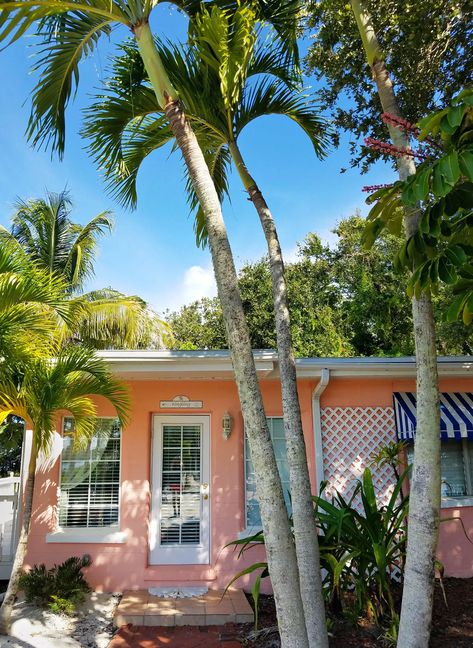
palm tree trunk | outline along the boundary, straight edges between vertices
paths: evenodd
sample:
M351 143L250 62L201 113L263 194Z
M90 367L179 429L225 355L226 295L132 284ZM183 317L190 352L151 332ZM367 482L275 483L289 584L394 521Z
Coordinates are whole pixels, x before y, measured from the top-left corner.
M23 505L21 512L21 528L10 579L0 611L0 635L8 635L11 630L11 618L13 609L13 605L18 592L18 584L27 550L28 539L32 512L32 507L36 469L37 453L33 435L27 478L25 485ZM20 497L22 486L20 483Z
M438 535L440 508L440 419L435 327L430 295L423 293L420 298L413 297L412 304L417 370L417 420L413 472L410 484L410 506L406 564L398 643L398 648L428 648L432 613L434 578L434 566ZM352 0L352 5L382 106L384 112L402 118L389 74L372 25L371 17L358 0ZM411 237L418 230L419 210L406 210L404 218L406 237ZM415 172L415 165L412 158L404 157L398 160L399 179L404 180ZM410 144L406 133L395 127L389 126L390 136L394 145L403 149Z
M164 110L184 159L194 188L204 213L216 281L232 358L246 432L256 476L257 491L265 539L268 563L275 599L282 648L307 648L308 644L300 593L296 556L281 484L265 414L246 321L239 292L237 276L218 197L202 151L178 101L173 96L166 88L160 91L166 99ZM159 80L150 73L159 69L155 59L159 57L147 24L134 32L153 87ZM159 102L159 92L155 92Z
M297 386L296 369L294 355L283 257L274 220L265 200L255 181L249 172L237 144L234 142L229 145L232 156L243 183L258 214L266 239L270 263L282 397L283 413L292 503L294 533L302 600L310 648L328 648L328 638L325 617L325 610L322 587L319 550L313 503L311 497L311 488Z

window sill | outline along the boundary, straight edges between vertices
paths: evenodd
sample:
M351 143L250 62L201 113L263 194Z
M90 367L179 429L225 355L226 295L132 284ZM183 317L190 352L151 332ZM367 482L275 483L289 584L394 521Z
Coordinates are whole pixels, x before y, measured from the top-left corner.
M463 497L441 497L441 509L455 508L468 507L473 507L473 497L469 496Z
M115 544L124 544L127 540L127 533L114 528L108 527L106 528L70 528L60 529L46 535L46 543L92 543Z
M250 537L259 532L262 531L262 527L258 526L259 527L252 527L246 528L239 532L237 539L242 539Z

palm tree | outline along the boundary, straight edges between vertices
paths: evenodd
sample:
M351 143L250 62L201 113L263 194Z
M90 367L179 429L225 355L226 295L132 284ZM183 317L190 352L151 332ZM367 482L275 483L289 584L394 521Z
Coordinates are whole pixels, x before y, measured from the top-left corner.
M10 249L16 244L38 268L63 281L63 297L74 322L72 327L63 321L57 324L60 337L65 341L82 341L95 348L113 348L162 347L163 337L168 328L147 305L142 299L136 296L128 296L111 289L96 290L86 293L82 292L84 281L94 275L94 264L98 237L111 230L113 222L108 211L96 216L84 226L74 223L71 219L71 200L69 194L64 191L58 194L48 192L46 198L18 201L13 215L11 233L0 228L0 243L7 241Z
M416 351L417 383L417 419L413 469L410 485L410 500L409 527L402 603L398 641L399 648L425 648L429 645L434 585L434 569L440 514L440 415L435 326L430 294L425 292L419 296L413 295L412 308ZM383 111L402 119L402 115L381 47L378 41L369 12L360 0L351 0L351 4ZM404 215L405 236L409 239L419 230L419 210L406 209ZM389 133L393 144L400 149L410 148L409 137L401 128L389 125ZM416 172L413 157L401 156L398 160L399 179L404 180Z
M21 377L10 368L0 371L0 424L12 414L22 418L32 427L32 444L25 487L20 534L10 579L0 613L0 634L9 634L13 602L18 590L18 583L27 548L31 517L37 458L40 451L48 453L55 428L55 419L61 411L69 411L75 420L75 435L78 442L89 439L94 432L97 424L96 408L92 396L102 396L112 403L122 424L126 422L129 409L129 399L126 387L112 376L103 360L96 357L94 351L79 347L63 348L54 360L45 358L33 359L21 367Z
M82 288L85 280L94 274L93 264L97 246L97 238L112 230L113 223L110 212L106 211L97 215L84 226L73 223L70 218L72 202L68 191L57 193L47 192L46 199L20 200L16 203L12 221L11 233L31 258L50 271L65 278L71 292L76 292Z
M58 321L62 321L66 327L73 323L69 305L63 298L67 285L62 278L53 276L30 259L26 253L13 240L5 239L0 244L0 371L3 366L18 365L32 357L41 357L49 354L54 345Z
M262 194L244 162L238 143L239 136L249 123L261 116L279 114L289 117L307 133L318 156L322 158L327 146L327 125L305 95L296 88L297 77L280 48L266 43L258 49L256 45L256 26L250 31L254 37L244 40L251 18L242 6L232 14L215 7L210 12L205 9L193 20L192 40L194 47L185 51L157 43L158 50L174 86L188 107L188 119L193 123L220 197L228 191L227 177L230 163L234 163L256 209L266 237L271 270L286 438L291 485L294 531L301 584L301 590L310 645L327 646L317 538L298 394L283 259L274 221ZM136 205L136 180L141 163L147 155L172 139L172 134L149 88L147 75L135 48L130 44L124 47L124 55L115 59L111 77L104 84L104 93L88 110L83 134L91 139L90 149L99 167L104 170L110 189L124 204ZM198 242L204 242L206 234L201 209L197 209L196 230ZM198 202L189 183L190 205L197 208ZM230 74L231 69L238 70L238 74Z
M48 144L60 154L64 151L65 129L65 109L79 78L79 62L94 50L101 36L109 34L113 23L130 29L136 41L154 93L183 156L192 186L202 209L229 343L248 441L257 478L257 487L283 648L306 648L308 641L301 601L296 555L260 390L247 326L238 287L237 276L217 193L204 155L156 48L149 22L151 12L158 2L149 0L7 0L2 3L0 40L14 41L35 25L39 25L42 55L34 68L41 73L33 95L33 109L28 131L30 139L37 145ZM262 20L268 19L291 46L295 36L294 21L286 19L299 11L299 2L295 0L262 0L247 8L255 11ZM176 4L191 14L201 5L194 0L177 0Z

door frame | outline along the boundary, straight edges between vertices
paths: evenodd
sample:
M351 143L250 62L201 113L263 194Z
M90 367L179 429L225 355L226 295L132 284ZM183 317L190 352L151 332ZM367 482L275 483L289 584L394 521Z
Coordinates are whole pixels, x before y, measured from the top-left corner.
M150 463L151 461L151 499L149 533L149 565L169 565L210 564L211 546L211 508L210 433L210 414L152 414L152 437ZM190 547L183 547L181 552L177 546L160 546L160 503L161 499L162 441L162 428L164 424L177 425L202 425L201 461L201 482L209 484L207 501L201 498L202 505L201 530L201 541L199 545ZM190 557L191 549L195 549L194 556Z

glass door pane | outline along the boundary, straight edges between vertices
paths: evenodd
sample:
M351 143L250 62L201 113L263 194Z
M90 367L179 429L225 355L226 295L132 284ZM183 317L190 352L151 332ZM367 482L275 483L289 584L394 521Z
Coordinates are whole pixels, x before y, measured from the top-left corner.
M163 425L162 444L161 499L160 532L160 545L199 545L201 538L201 496L200 492L201 480L202 432L201 425Z

